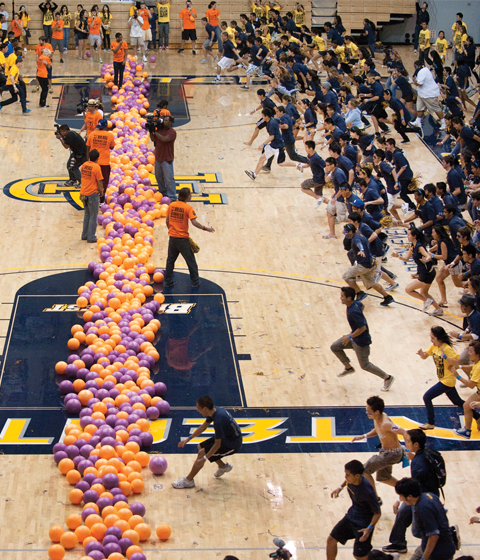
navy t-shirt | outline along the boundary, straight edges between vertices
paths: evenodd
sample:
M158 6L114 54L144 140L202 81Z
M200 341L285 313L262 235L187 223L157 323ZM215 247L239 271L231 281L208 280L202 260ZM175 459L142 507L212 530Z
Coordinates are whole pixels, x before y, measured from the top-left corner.
M454 97L459 97L459 94L457 86L453 76L449 75L446 80L446 86L447 86L449 90L449 94Z
M288 114L284 114L279 120L280 125L288 125L288 129L280 129L282 136L285 145L290 144L295 144L295 138L293 132L293 120Z
M380 506L374 490L369 481L362 475L362 481L360 485L347 484L347 488L352 501L352 505L348 511L345 517L353 523L361 528L366 528L371 522L373 515L380 512Z
M308 107L305 112L304 114L305 124L309 124L310 122L310 127L316 126L318 121L316 114L316 112L309 107Z
M353 165L357 165L358 148L349 143L347 143L343 149L344 155L351 161Z
M354 235L352 239L352 249L355 259L357 263L365 268L372 268L373 264L373 259L368 241L361 233L357 231ZM361 252L363 252L365 256L358 255Z
M363 194L363 199L365 203L365 209L371 214L373 218L377 220L381 219L382 214L382 210L383 204L368 204L369 202L377 200L380 198L380 191L376 182L371 179L367 185L367 189Z
M359 346L364 347L370 345L372 341L369 333L368 324L363 313L363 303L356 301L346 308L347 319L352 333L356 330L364 326L366 327L366 331L351 339Z
M272 101L269 97L265 97L265 99L264 99L260 102L264 110L265 109L267 108L270 109L273 111L275 109L276 105L273 100Z
M283 148L284 144L280 130L279 125L279 121L275 118L270 118L270 120L267 124L267 130L269 135L274 137L270 144L271 147L275 149Z
M331 117L336 127L343 131L341 132L346 132L347 127L345 121L345 120L342 115L338 113L334 113Z
M465 268L466 266L465 273L468 278L469 278L473 276L479 276L480 274L480 261L478 258L474 258L473 262L471 263L465 263Z
M328 104L328 103L332 103L335 107L335 112L340 112L340 107L338 102L338 98L335 92L331 90L328 90L324 97L324 102Z
M473 310L471 314L464 318L464 331L467 325L470 331L470 332L474 334L480 338L480 314L477 310Z
M456 168L454 168L447 172L447 182L450 192L454 195L455 190L459 189L460 193L455 195L457 198L459 205L463 206L467 202L467 198L464 185L463 180Z
M412 118L412 117L410 113L405 106L399 99L392 97L390 98L389 104L393 111L395 112L398 119L401 120L401 113L399 113L403 110L405 122L407 123L411 122Z
M406 168L401 175L399 179L404 180L413 178L413 172L410 166L408 161L401 150L396 149L393 153L392 159L396 169L397 173L401 168L406 166Z
M223 42L223 56L227 58L234 59L234 54L233 49L235 48L233 44L229 38L227 41Z
M439 495L438 480L434 470L428 461L426 456L428 452L424 449L419 449L415 455L411 462L411 476L419 482L421 487L421 492L431 492L438 496Z
M370 25L368 24L367 23L364 27L364 31L367 35L367 42L370 44L375 42L376 40L376 35L374 31Z
M343 170L347 178L348 178L349 171L352 170L354 166L351 160L347 157L341 154L340 154L336 160L337 164L337 168L338 167Z
M242 436L240 428L230 413L221 407L217 407L215 413L210 417L206 417L205 421L209 423L214 422L215 439L222 439L222 445L231 449L239 450L242 444Z
M311 156L307 155L308 162L312 172L314 182L320 185L325 185L325 174L324 169L326 164L322 157L316 153Z
M432 234L432 228L434 224L435 226L436 220L436 215L435 210L432 204L427 200L423 206L420 205L416 208L415 213L421 220L423 225L424 224L432 220L433 224L427 227L422 230L425 234L430 235Z
M291 116L294 121L297 121L300 117L300 115L298 111L294 105L289 102L286 106L285 109L287 114Z
M343 170L338 167L337 166L330 176L332 182L334 186L335 194L337 193L340 187L341 183L346 182L347 178Z
M379 170L380 174L385 181L387 187L387 191L390 195L394 195L398 193L401 187L395 185L395 180L392 174L394 168L391 164L384 160L379 164Z
M381 241L377 236L370 244L370 248L373 255L377 257L383 256L384 251L383 250L383 245ZM374 231L370 226L365 223L361 223L359 229L361 233L365 236L368 241L370 237L374 232Z
M213 39L212 38L212 33L216 32L215 31L215 28L210 23L206 23L205 28L206 31L208 36L208 39L212 41L214 43L216 39L214 34Z
M414 522L417 529L422 536L422 549L425 550L429 536L438 535L439 537L434 549L430 555L430 560L443 560L454 557L455 551L455 547L451 535L448 519L444 507L437 496L432 493L422 493L414 507Z

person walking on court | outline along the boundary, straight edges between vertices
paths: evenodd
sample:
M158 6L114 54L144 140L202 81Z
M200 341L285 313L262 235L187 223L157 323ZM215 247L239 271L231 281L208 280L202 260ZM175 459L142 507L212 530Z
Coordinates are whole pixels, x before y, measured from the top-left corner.
M211 227L204 226L198 222L193 206L187 203L191 201L191 191L187 188L181 188L178 194L178 200L169 205L166 220L166 224L169 231L169 243L164 282L164 287L170 287L174 285L173 276L174 265L180 253L184 258L189 270L192 287L195 288L199 286L200 282L198 271L198 267L189 237L189 220L199 229L213 233L215 230Z
M397 479L392 476L392 467L401 461L403 456L403 449L399 442L397 434L394 430L394 425L388 416L384 411L385 405L384 400L377 396L373 396L366 400L366 413L369 419L373 420L374 424L374 429L367 433L362 435L356 436L351 440L353 442L378 436L380 440L381 446L378 454L371 457L365 464L365 476L371 484L376 492L376 487L372 474L376 473L377 482L382 482L390 486L395 486Z
M225 463L223 459L240 451L242 444L242 434L239 425L227 410L214 406L214 401L206 395L199 398L196 403L196 409L205 419L204 423L200 426L188 437L179 442L178 447L183 448L191 440L200 436L213 423L215 435L201 442L198 446L198 454L190 473L186 476L172 483L173 487L177 489L191 488L195 487L194 478L204 466L206 461L215 462L219 467L213 475L218 478L231 471L234 467L229 463Z
M372 341L369 331L367 322L362 310L363 304L355 299L355 290L350 287L342 287L340 293L340 300L346 307L347 318L352 332L343 336L332 344L330 348L337 358L341 361L344 366L343 371L336 375L339 377L344 377L355 372L354 368L351 364L349 359L345 353L345 349L353 349L357 356L361 368L383 379L385 383L381 391L388 391L391 387L395 379L394 376L388 374L369 361L370 348Z
M326 548L326 560L335 560L338 552L338 543L345 545L348 540L354 540L353 551L354 558L358 560L365 560L372 549L371 542L375 526L381 516L380 503L371 484L364 475L364 467L360 461L353 460L345 464L345 479L340 486L331 493L331 498L338 498L342 490L346 486L350 496L352 504L347 513L334 527L327 539Z

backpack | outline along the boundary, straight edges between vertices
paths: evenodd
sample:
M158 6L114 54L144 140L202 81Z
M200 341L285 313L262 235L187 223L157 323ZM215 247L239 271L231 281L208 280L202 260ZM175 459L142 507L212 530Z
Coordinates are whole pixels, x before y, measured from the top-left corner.
M427 462L436 476L439 490L445 486L447 476L445 463L444 459L440 453L436 450L432 448L425 448L424 453ZM443 498L444 497L443 490L441 490Z

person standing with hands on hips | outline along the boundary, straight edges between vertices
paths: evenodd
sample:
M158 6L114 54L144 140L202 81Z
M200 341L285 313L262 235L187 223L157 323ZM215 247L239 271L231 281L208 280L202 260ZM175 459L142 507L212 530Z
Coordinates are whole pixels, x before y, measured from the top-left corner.
M155 147L155 168L154 170L159 192L164 196L168 196L172 202L176 200L176 185L174 177L173 161L174 159L174 145L177 134L173 128L174 118L170 116L166 116L163 121L163 125L161 129L150 133L150 138Z
M169 287L174 286L173 275L174 266L179 254L181 254L185 260L189 270L192 288L198 287L200 283L197 264L189 236L189 220L191 220L192 224L199 229L213 233L215 230L210 227L204 226L198 222L193 206L187 203L191 201L191 191L187 188L182 188L179 192L178 201L170 204L167 213L166 222L169 232L169 239L168 254L165 273L164 286Z
M213 422L215 433L214 437L210 437L198 445L198 455L193 467L188 475L172 483L173 487L177 489L191 488L195 487L194 478L204 466L206 461L216 462L219 468L215 471L214 476L218 478L231 471L233 467L230 463L226 463L221 459L239 452L242 446L242 434L239 425L227 410L219 407L215 407L212 399L206 395L199 398L196 403L196 410L205 418L205 422L188 437L179 442L178 447L183 448L191 440L200 436Z

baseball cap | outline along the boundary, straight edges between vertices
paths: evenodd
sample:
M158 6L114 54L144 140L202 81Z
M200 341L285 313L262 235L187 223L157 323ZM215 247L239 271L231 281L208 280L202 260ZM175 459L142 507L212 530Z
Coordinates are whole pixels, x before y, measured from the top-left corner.
M365 204L363 200L359 199L356 199L352 204L352 206L358 208L363 209L365 208Z
M464 305L473 308L475 308L476 304L476 297L470 294L465 294L464 293L458 302L460 305Z
M104 119L100 119L97 126L97 129L101 130L105 129L108 125L108 120L103 118Z

